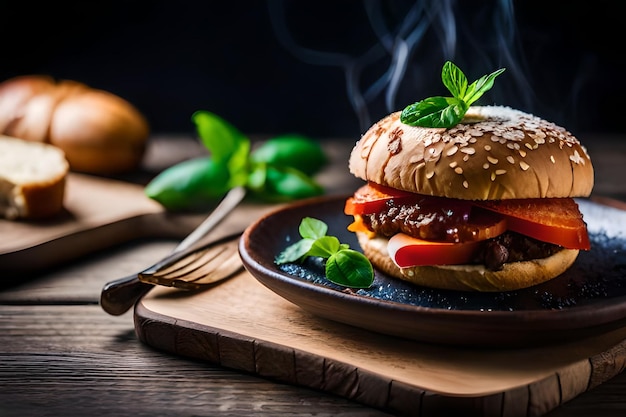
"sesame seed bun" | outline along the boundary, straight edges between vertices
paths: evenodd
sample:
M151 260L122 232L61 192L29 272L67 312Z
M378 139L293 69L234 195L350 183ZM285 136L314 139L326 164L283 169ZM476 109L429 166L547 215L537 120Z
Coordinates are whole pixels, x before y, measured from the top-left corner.
M573 135L561 127L529 114L506 107L490 106L470 107L461 123L449 129L414 127L401 123L400 112L393 113L373 125L356 144L349 159L349 171L358 178L394 188L426 195L475 200L569 197L584 197L590 195L594 181L594 171L587 151Z

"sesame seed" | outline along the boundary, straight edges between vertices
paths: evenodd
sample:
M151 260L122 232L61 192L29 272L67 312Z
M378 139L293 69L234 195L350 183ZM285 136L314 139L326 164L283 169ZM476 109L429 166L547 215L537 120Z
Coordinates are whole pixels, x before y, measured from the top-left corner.
M523 144L530 150L534 149L533 148L533 145L527 142L528 143Z
M496 177L496 175L493 171L491 174L491 181L495 181Z
M577 164L581 164L580 163L584 164L585 161L584 160L580 155L577 150L575 150L573 155L572 155L568 158L573 162Z
M455 173L460 174L464 173L463 172L463 169L461 167L457 167L454 169Z
M503 169L498 169L500 170L496 170L495 173L497 175L502 175L506 173L507 171Z
M530 167L526 162L522 161L520 161L520 168L524 171L528 170Z
M448 150L446 154L447 156L451 156L455 154L457 152L458 148L459 147L455 145Z
M527 155L526 151L522 150L524 149L519 149L519 153L521 157L525 157Z
M490 163L495 165L496 164L498 163L498 159L490 156L488 156L487 159Z
M491 149L492 149L490 145L485 145L484 148L486 151L491 151Z
M464 188L468 189L469 187L469 185L467 181L466 180L462 183L464 187Z
M458 165L456 161L454 161L450 163L449 166L450 168L454 168Z
M553 155L552 156L551 154L550 159L553 164L555 163L555 159Z
M487 169L491 166L487 163L484 163L483 166L484 169Z
M506 158L509 163L513 164L515 163L515 159L511 156L507 156Z
M475 149L472 147L465 147L461 149L461 153L462 152L469 155L475 154Z

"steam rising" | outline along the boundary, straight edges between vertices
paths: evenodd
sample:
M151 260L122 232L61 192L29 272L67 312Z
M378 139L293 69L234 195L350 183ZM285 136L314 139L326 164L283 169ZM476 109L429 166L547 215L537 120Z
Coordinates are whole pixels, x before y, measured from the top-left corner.
M286 14L286 2L268 1L271 20L278 40L286 50L303 62L315 65L340 67L345 76L347 97L357 117L362 133L372 125L372 116L377 120L384 115L430 95L449 95L440 80L441 67L446 60L451 60L466 73L470 82L483 75L506 66L509 82L499 80L495 87L481 101L513 106L530 111L531 93L519 57L513 0L496 0L468 13L459 14L460 1L450 0L418 0L412 3L401 3L403 7L392 8L389 2L382 0L364 0L363 5L368 21L362 24L374 33L376 41L360 54L354 51L340 52L317 50L298 43L289 29ZM364 81L365 73L376 72L372 80ZM384 110L375 108L384 102Z

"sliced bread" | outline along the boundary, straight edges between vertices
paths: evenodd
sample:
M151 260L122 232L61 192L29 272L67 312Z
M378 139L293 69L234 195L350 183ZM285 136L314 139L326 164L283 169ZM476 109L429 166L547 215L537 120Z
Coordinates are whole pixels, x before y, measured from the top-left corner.
M21 219L33 219L50 217L60 212L63 208L63 202L65 191L65 183L69 168L64 152L55 146L39 142L28 141L11 137L0 135L0 216L10 220Z

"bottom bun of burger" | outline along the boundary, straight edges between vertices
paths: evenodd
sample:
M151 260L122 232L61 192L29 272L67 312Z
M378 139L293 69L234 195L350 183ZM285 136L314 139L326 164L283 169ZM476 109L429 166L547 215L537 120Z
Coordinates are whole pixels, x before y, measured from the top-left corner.
M567 270L574 262L578 256L579 250L563 249L546 258L506 263L501 270L493 271L482 265L446 265L416 266L408 268L399 268L390 257L387 250L388 239L377 236L370 238L366 233L356 232L357 237L364 254L376 268L390 276L425 287L450 290L493 292L515 290L530 287L551 280Z

